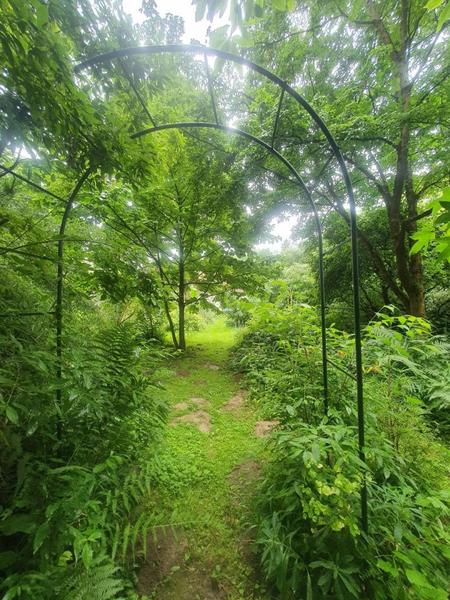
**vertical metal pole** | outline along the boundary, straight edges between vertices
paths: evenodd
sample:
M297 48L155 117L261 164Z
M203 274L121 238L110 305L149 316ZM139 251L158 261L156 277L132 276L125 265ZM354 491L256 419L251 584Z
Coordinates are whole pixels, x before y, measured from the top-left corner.
M359 263L358 254L357 225L356 208L353 194L353 190L347 170L344 163L344 175L349 195L351 242L354 313L355 341L356 375L357 395L358 417L358 431L359 457L361 461L365 463L365 439L364 416L363 387L362 348L361 336L360 303ZM365 473L363 473L363 479L361 489L361 521L363 532L368 533L368 510L367 487Z
M61 410L62 400L62 337L63 315L62 307L63 297L64 261L64 236L67 223L74 201L80 189L90 174L89 168L79 180L68 198L61 222L59 230L57 250L57 269L56 292L55 320L56 334L56 402L57 410ZM62 420L60 414L57 420L57 439L62 440Z
M346 187L349 201L351 245L352 277L352 286L354 310L356 377L357 404L358 414L358 438L359 458L365 464L365 428L363 386L362 345L360 310L360 287L358 243L357 220L356 208L352 184L344 159L339 149L333 139L334 145L333 149L338 160ZM363 532L368 533L368 508L367 485L365 473L364 472L360 491L361 513L361 524Z
M329 401L328 384L328 372L327 349L325 310L325 283L323 257L323 242L321 225L319 217L315 209L315 213L318 235L319 263L319 284L320 296L321 318L322 355L323 390L324 404L324 413L326 417L328 414Z

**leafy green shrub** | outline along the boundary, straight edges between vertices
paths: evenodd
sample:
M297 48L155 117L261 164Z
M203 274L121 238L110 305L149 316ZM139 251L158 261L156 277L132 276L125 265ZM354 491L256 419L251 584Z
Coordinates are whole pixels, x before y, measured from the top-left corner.
M8 600L21 597L40 598L132 598L125 576L126 568L151 524L151 515L140 513L139 508L150 493L151 478L149 464L143 462L142 449L156 447L168 410L151 375L162 355L154 346L143 347L139 327L131 322L104 325L90 313L88 327L82 314L68 322L68 330L72 343L67 345L65 353L63 403L58 408L54 401L55 386L45 384L54 378L54 353L45 352L32 342L29 332L23 330L23 341L16 339L3 348L8 369L14 368L21 378L20 387L1 370L5 394L9 399L2 424L6 451L2 456L2 503L0 517L0 532L5 540L0 555L0 571L5 578L0 586Z
M267 417L272 418L289 419L300 411L306 421L311 422L316 418L318 407L323 405L320 399L321 373L317 366L320 362L320 332L315 311L307 305L291 306L281 310L272 304L267 303L258 305L248 327L248 331L233 352L231 365L237 370L244 373L254 396L262 407Z
M366 329L365 354L369 376L368 381L371 389L382 384L385 389L385 394L394 410L399 411L406 402L408 412L414 411L425 416L441 435L448 436L450 432L450 370L448 366L450 354L450 344L445 337L432 335L429 323L420 318L393 314L393 309L388 307L388 312L379 312L376 320L368 325Z
M443 492L425 489L418 490L413 478L404 476L404 463L388 442L371 430L368 443L368 482L370 531L367 537L360 535L359 520L360 511L359 492L365 468L358 459L355 429L338 422L321 424L316 427L300 423L290 431L280 431L272 441L273 458L259 496L260 516L257 542L260 546L262 564L267 577L272 580L283 598L425 598L446 598L446 551L449 540L444 524L450 515L450 505Z
M445 475L449 454L439 442L433 429L433 391L444 389L448 374L446 367L447 342L431 335L429 325L421 319L382 312L366 329L364 342L366 417L366 465L358 459L355 398L351 378L339 371L330 370L331 408L328 419L324 419L321 399L320 339L315 312L307 307L293 306L281 311L272 304L258 308L233 356L233 365L244 373L252 392L271 416L278 416L282 426L270 441L272 459L257 498L257 542L265 575L283 598L364 598L405 600L411 598L446 598L449 538L446 532L450 508ZM330 328L328 335L330 358L343 369L351 372L354 367L352 336ZM368 537L360 531L360 491L364 476L368 488L370 529ZM447 417L442 411L438 418L442 428Z

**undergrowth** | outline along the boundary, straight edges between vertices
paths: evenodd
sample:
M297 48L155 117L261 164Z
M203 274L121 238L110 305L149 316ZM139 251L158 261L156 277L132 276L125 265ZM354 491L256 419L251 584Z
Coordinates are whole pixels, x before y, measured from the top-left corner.
M329 416L324 418L321 394L320 333L315 311L307 306L292 306L281 309L272 304L261 304L256 310L245 335L233 352L233 366L244 374L247 382L266 415L280 419L280 427L270 441L271 458L258 496L257 519L257 544L264 574L280 598L329 599L333 598L414 599L447 599L449 500L447 470L449 454L439 437L446 434L449 420L447 378L448 343L444 339L432 336L428 324L421 319L396 315L389 309L380 313L364 332L366 427L366 464L361 463L358 456L354 385L352 378L337 369L330 372L331 401ZM350 373L354 368L353 337L332 328L328 333L331 360ZM365 535L360 526L360 490L365 479L369 500L369 533Z
M106 304L100 310L92 305L88 311L74 311L66 322L62 399L60 405L55 400L55 365L51 323L37 318L29 325L25 319L16 319L13 328L9 322L0 332L2 346L0 375L3 393L0 399L1 426L0 532L4 540L0 555L0 588L3 600L23 599L44 600L89 600L136 597L130 577L134 552L150 526L150 516L142 512L141 506L150 493L152 461L142 459L143 448L157 448L168 411L154 375L156 366L165 355L157 345L144 341L137 320L121 321L119 310L115 316Z

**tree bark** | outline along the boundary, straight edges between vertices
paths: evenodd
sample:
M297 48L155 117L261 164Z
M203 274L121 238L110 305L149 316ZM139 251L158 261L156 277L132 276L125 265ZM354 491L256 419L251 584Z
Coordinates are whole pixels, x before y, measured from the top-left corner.
M185 272L184 259L182 251L180 252L179 275L178 304L178 326L179 349L184 350L186 349L185 326L185 305L186 307L185 290L186 287L185 282Z
M177 350L179 347L179 343L176 334L175 328L172 317L171 317L169 305L166 299L164 299L164 307L166 315L168 321L172 339L174 346Z

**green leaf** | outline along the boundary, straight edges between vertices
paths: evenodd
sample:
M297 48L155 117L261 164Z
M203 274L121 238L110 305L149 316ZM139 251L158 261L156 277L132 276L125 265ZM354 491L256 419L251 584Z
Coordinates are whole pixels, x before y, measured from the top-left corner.
M37 27L40 29L45 25L48 23L48 5L47 5L40 2L39 3L36 7L36 19Z
M377 562L377 566L386 573L390 574L394 577L398 577L398 570L393 564L381 559L380 558Z
M416 586L425 588L429 589L433 589L433 587L423 574L418 571L413 569L405 569L405 573L410 583Z
M450 3L445 7L443 8L439 16L437 28L437 32L441 30L446 21L450 19Z
M10 405L9 404L6 408L6 415L7 419L16 425L18 425L19 421L19 416L15 408Z
M311 452L312 458L315 463L317 463L319 462L321 453L319 444L315 443L312 445Z
M84 543L82 551L81 556L83 563L86 568L88 568L91 566L93 555L93 551L91 545L88 543Z
M432 10L437 8L442 5L445 0L427 0L429 1L425 4L425 8L429 9L427 10Z
M306 600L313 600L312 582L311 579L309 572L307 572L307 585L306 596Z
M39 526L35 534L33 542L33 554L35 554L39 549L44 541L48 536L50 530L49 523L46 521Z
M12 535L18 533L31 533L35 529L36 525L35 520L33 516L27 513L17 513L12 515L3 521L0 525L0 530L6 535Z

